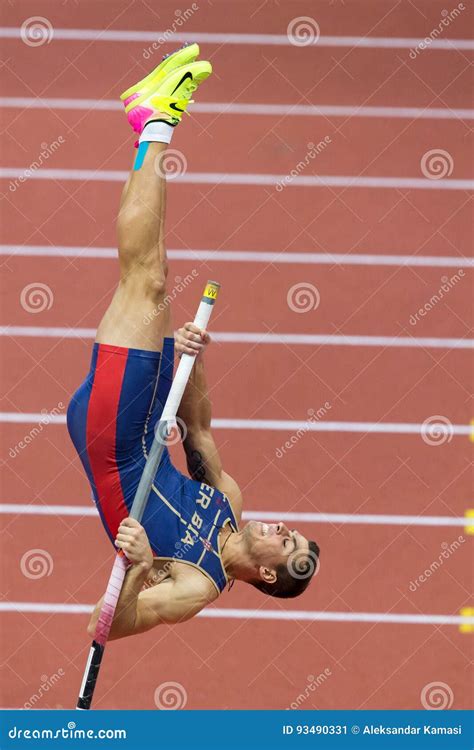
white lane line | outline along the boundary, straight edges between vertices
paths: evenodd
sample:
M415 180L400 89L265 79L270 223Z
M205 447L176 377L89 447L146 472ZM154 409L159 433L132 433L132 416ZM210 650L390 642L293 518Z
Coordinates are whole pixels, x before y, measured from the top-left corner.
M47 327L43 328L19 326L0 326L0 336L46 338L83 339L95 339L96 329L88 328Z
M453 436L471 435L473 431L472 425L436 423L432 422L426 427L420 423L358 422L333 421L321 422L290 420L265 420L214 418L211 426L215 429L246 430L263 430L293 432L301 430L305 432L337 432L385 434L429 435L439 433ZM66 415L49 413L0 412L0 423L60 425L66 424Z
M366 346L424 348L445 348L468 349L474 348L474 339L438 338L393 337L381 336L366 336L299 334L278 334L235 332L218 332L213 336L216 342L227 343L281 344L345 346Z
M474 624L474 617L469 617L433 614L407 614L363 612L318 611L296 610L262 610L223 608L207 608L198 613L197 617L219 619L306 621L387 623L408 624L451 625ZM70 604L54 603L2 601L0 605L0 612L19 613L72 614L88 614L93 610L95 605L89 604Z
M157 49L163 47L163 40L171 44L178 42L191 42L216 44L258 45L287 46L294 47L296 53L301 53L301 46L294 46L287 34L262 34L205 32L195 31L187 33L177 32L170 35L168 31L148 31L54 28L53 40L113 42L156 42ZM322 35L310 45L316 47L357 47L375 49L411 49L423 42L425 38L395 37ZM429 51L444 50L474 50L474 42L469 39L454 38L450 39L432 39L423 54L429 54ZM0 27L0 38L21 39L21 27Z
M217 102L196 102L192 109L192 114L206 114L285 117L322 117L412 119L473 120L474 116L474 109L427 107L405 107L338 105L280 104ZM112 111L122 111L122 102L113 99L46 98L26 97L0 97L0 108L11 108Z
M217 618L279 620L295 621L293 620L337 622L363 622L409 624L428 624L437 625L448 624L453 625L474 624L474 617L469 617L429 614L406 614L363 612L306 611L290 610L257 610L217 608L210 608L199 613L197 617Z
M436 191L457 190L474 190L474 180L466 179L443 179L388 177L357 177L349 175L322 175L304 176L300 175L293 178L287 187L336 187L374 189L423 189ZM129 175L128 171L114 170L70 169L52 169L42 168L35 170L5 167L0 169L0 179L85 181L104 182L125 182ZM176 181L185 184L268 186L286 185L288 175L250 173L188 172L176 177Z
M345 422L341 421L323 422L298 421L294 420L267 420L235 419L217 418L212 420L212 428L217 429L250 430L295 431L301 430L315 432L340 432L372 434L410 434L419 436L425 433L426 428L422 424L410 423L365 422ZM471 435L473 431L472 425L457 425L451 424L448 431L453 435ZM429 427L430 434L438 427L444 433L447 429L446 425L441 423L437 425L433 423Z
M474 268L474 259L458 256L382 255L378 254L289 252L253 251L236 250L180 249L168 249L167 254L170 260L226 262L240 263L245 262L271 264L336 265L435 267ZM0 245L0 256L43 257L86 259L117 259L118 253L116 248L98 247L28 245L5 245Z
M341 346L364 347L409 348L425 348L474 349L474 339L418 337L401 337L328 334L283 334L259 332L213 332L213 340L217 343L244 343L274 345ZM13 326L0 326L0 337L62 338L67 339L95 339L96 329L88 328Z
M99 518L98 512L95 506L65 505L42 505L6 503L0 505L0 514L13 515L40 515L63 516L70 516L93 517Z
M443 527L464 527L469 523L469 519L461 517L401 515L367 514L318 513L281 512L277 511L249 511L243 511L243 520L280 521L286 521L300 523L327 523L385 525L397 525ZM100 518L95 506L69 505L43 505L6 503L0 505L0 514L16 515L78 516Z
M243 520L281 521L295 522L299 524L304 523L327 523L383 525L397 525L443 527L464 527L470 523L469 519L461 517L431 516L396 515L372 514L313 513L302 513L258 511L243 511Z

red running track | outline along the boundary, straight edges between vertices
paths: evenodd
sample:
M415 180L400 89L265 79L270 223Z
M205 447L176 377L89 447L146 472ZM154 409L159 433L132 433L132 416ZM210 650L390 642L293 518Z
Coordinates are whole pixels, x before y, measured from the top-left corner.
M473 604L469 537L463 527L311 523L303 528L322 545L322 566L314 586L296 602L265 601L258 593L240 584L218 602L219 610L256 610L263 619L203 617L175 628L164 627L126 643L110 643L97 691L96 708L155 708L155 689L165 681L179 682L186 691L188 708L284 708L296 702L303 708L420 708L420 691L431 681L448 684L455 709L469 707L470 636L452 624L357 621L357 614L453 616ZM87 370L92 340L45 336L50 327L95 328L117 281L114 260L9 255L10 245L114 247L119 182L29 180L16 187L2 180L2 263L6 278L2 325L42 329L3 338L2 414L64 412L69 396ZM170 185L168 244L172 248L333 253L453 257L465 261L472 240L468 191L292 187L277 192L273 187L175 184ZM437 414L457 425L468 425L473 414L469 402L472 360L468 349L216 343L208 354L214 413L219 418L306 420L308 411L329 403L324 421L417 424ZM470 501L469 464L472 445L464 434L430 447L418 435L308 432L281 454L289 431L217 430L225 465L242 483L248 511L462 517ZM224 285L214 324L215 331L427 337L469 339L472 326L469 269L415 326L410 319L459 268L381 266L201 262L173 261L171 280L196 270L196 280L175 300L176 323L190 317L203 279L215 275ZM470 133L465 120L217 115L201 114L190 117L172 144L186 155L188 171L286 175L305 155L309 144L329 136L332 142L309 164L306 174L421 178L420 157L434 147L450 153L454 179L470 179ZM216 68L199 101L214 102L468 108L470 50L431 50L411 60L408 49L311 46L212 44L202 45ZM64 515L4 514L3 602L86 605L100 597L112 566L111 549L96 518ZM87 614L18 612L13 609L2 616L2 705L70 708L75 702L88 648ZM111 99L156 61L144 60L144 42L61 41L34 48L7 38L1 74L4 96ZM119 111L3 108L3 167L24 169L37 158L42 142L65 141L44 166L53 169L128 170L133 156L129 132ZM62 424L41 425L4 422L2 504L91 507L87 484ZM343 4L318 4L314 13L323 35L424 38L440 20L442 1L396 4L389 8L364 0L354 12ZM138 30L167 29L175 17L172 3L160 3L160 15L116 0L106 4L87 2L47 9L53 28ZM231 16L224 1L202 8L186 23L185 32L285 34L289 20L308 13L307 3L256 6L245 0ZM321 296L317 310L295 314L286 303L289 289L300 281L314 285ZM28 283L47 284L55 302L35 315L22 308L19 297ZM22 574L21 558L34 548L48 552L49 574L37 579ZM39 11L36 3L25 2L3 10L3 26L18 26ZM445 30L444 38L462 38L470 27L468 11ZM302 612L347 613L342 622L304 621ZM441 558L432 575L420 585L419 576ZM40 684L55 675L54 685L39 697ZM293 619L267 619L291 609ZM324 677L315 691L308 687L319 674Z

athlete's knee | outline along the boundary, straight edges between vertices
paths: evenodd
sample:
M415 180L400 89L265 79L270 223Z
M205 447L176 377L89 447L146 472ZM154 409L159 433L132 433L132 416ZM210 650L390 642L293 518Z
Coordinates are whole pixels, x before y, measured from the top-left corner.
M130 274L133 286L137 291L140 297L148 299L155 303L159 303L166 297L167 291L167 268L161 264L157 264L150 266L143 264Z
M161 301L166 295L166 277L162 274L154 274L148 276L144 281L144 292L145 296L155 302Z
M167 263L160 262L154 266L145 268L144 276L145 294L154 300L158 300L166 295L167 285L168 268Z

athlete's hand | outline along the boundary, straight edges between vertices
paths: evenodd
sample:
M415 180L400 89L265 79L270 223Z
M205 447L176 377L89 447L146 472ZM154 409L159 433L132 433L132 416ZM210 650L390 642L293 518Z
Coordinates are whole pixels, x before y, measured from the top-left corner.
M115 542L116 547L123 550L128 560L134 565L139 565L148 570L150 570L153 564L153 554L145 530L138 521L128 517L123 520L120 524Z
M180 357L183 354L188 354L194 356L202 355L206 347L211 341L209 334L206 331L199 328L191 322L189 322L175 332L175 348Z

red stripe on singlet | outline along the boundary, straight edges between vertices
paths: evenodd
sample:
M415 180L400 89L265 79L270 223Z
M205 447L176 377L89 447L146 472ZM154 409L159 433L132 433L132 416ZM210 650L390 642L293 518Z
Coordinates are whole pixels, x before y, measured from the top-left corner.
M130 514L124 500L116 457L116 438L117 416L124 374L128 358L121 347L114 348L108 345L103 349L99 346L93 384L88 409L86 434L88 454L101 512L111 535L115 538L121 521Z

